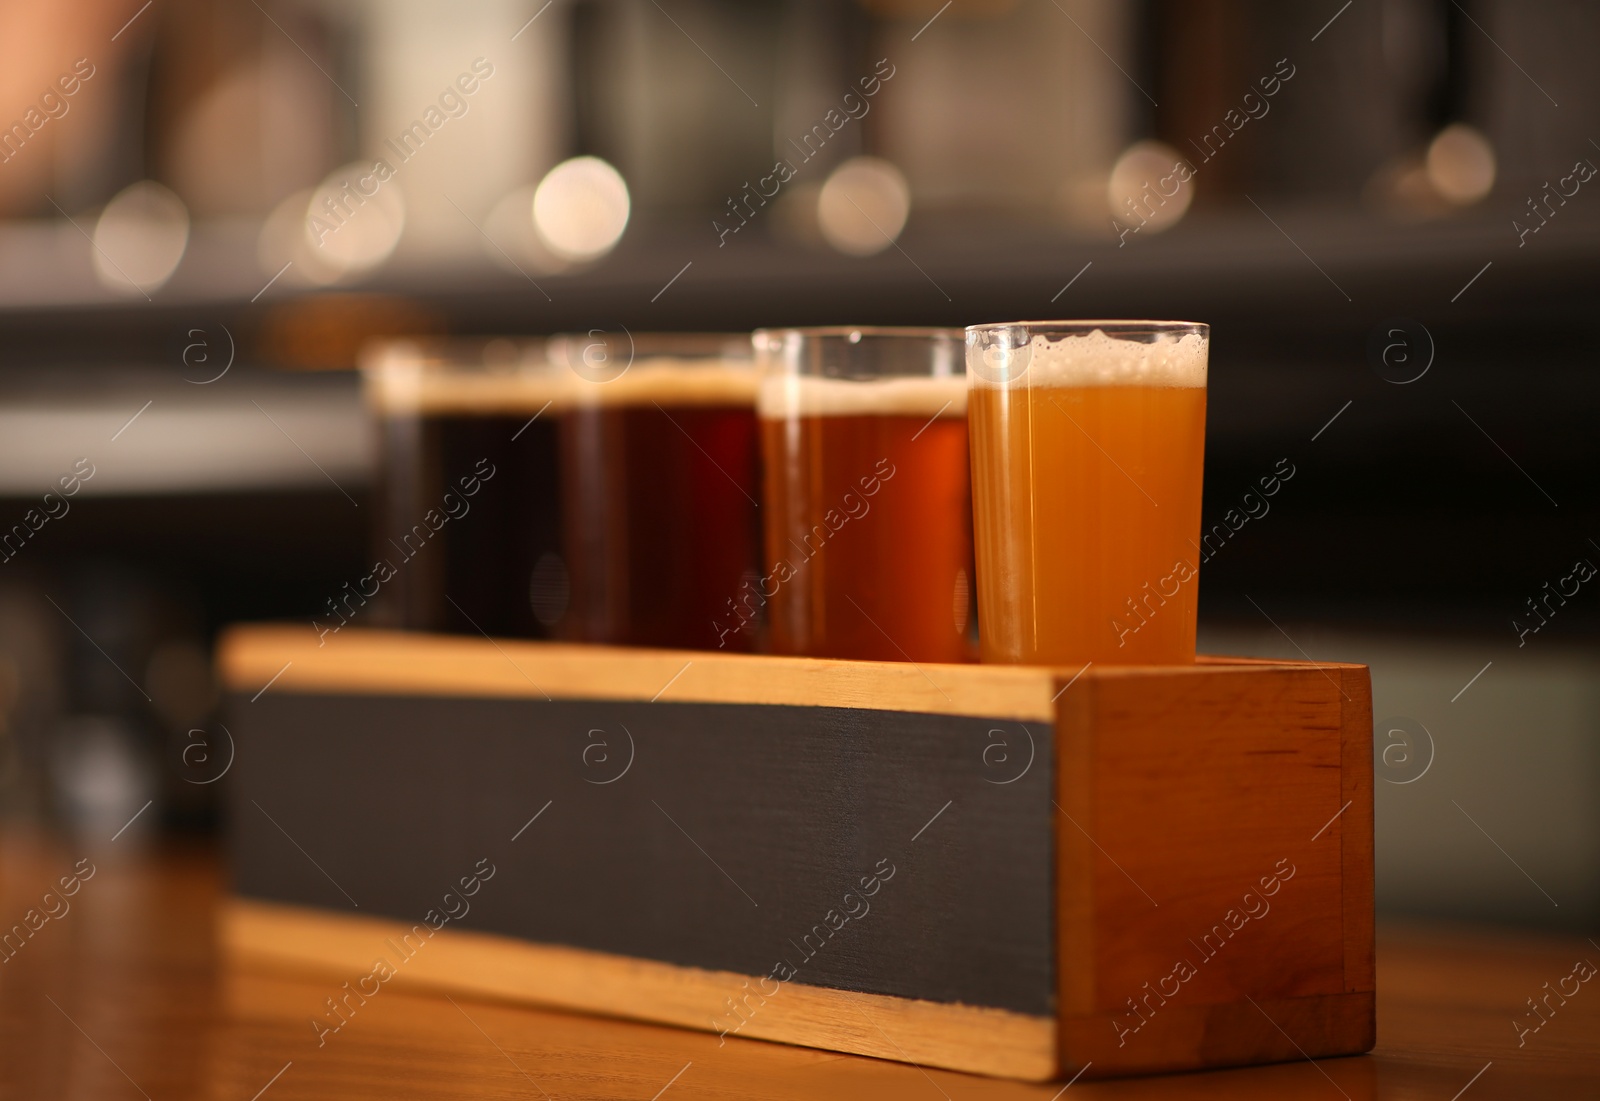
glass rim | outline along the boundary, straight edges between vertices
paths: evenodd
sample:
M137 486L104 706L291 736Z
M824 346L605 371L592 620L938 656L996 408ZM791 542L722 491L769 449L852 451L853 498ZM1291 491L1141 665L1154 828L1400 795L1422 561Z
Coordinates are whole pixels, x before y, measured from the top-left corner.
M377 338L366 341L357 354L357 368L363 374L403 371L426 371L430 373L513 373L543 370L550 367L541 338L516 335L478 336L452 334Z
M1074 384L1099 386L1146 385L1206 387L1210 344L1210 325L1196 322L1134 319L1083 319L977 325L966 328L966 364L969 383L974 387L1013 389L1021 386Z
M609 330L567 331L554 333L542 339L542 346L549 360L560 367L569 365L563 355L573 347L586 347L609 338L625 337L632 357L641 359L670 358L741 361L750 359L752 354L748 334L743 332L691 331L646 331L635 333L624 328L619 333Z
M1125 319L1070 319L1018 321L969 325L963 330L967 335L1008 330L1024 329L1031 335L1043 335L1055 332L1068 333L1099 331L1113 333L1126 332L1149 333L1193 333L1209 336L1210 324L1191 321L1123 318Z
M568 370L575 378L578 404L599 399L597 388L617 383L637 367L634 383L663 369L706 377L712 374L756 376L756 360L748 333L705 331L647 331L636 333L621 325L618 330L600 329L552 334L543 342L547 359L559 369Z
M950 327L824 326L758 329L749 337L756 361L765 379L802 377L857 384L904 378L948 378L964 374L965 338L962 329Z
M858 326L787 326L758 328L751 333L752 342L765 338L793 335L811 338L842 338L848 340L852 336L856 336L858 341L862 339L896 338L913 339L961 339L964 331L961 327L907 327L862 325Z

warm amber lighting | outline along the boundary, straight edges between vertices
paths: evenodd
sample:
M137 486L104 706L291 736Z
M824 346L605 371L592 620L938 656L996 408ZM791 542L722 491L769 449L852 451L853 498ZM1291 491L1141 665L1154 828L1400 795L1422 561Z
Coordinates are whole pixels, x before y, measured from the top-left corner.
M1447 201L1457 205L1468 205L1484 199L1492 190L1496 175L1496 158L1488 140L1479 130L1458 122L1447 127L1436 136L1429 146L1426 158L1427 176L1435 191Z

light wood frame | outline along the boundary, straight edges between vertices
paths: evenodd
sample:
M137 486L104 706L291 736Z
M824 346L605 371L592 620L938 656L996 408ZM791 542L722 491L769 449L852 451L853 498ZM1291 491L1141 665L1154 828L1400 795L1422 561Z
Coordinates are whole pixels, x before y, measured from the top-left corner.
M1370 679L1365 665L1203 658L1194 666L1053 668L875 663L611 648L346 630L324 645L306 628L252 627L228 632L219 657L228 689L249 698L270 683L272 692L715 702L911 711L1049 723L1056 743L1056 1017L794 984L795 996L774 1000L741 1035L1014 1078L1099 1077L1358 1053L1374 1043L1373 859ZM408 980L448 990L704 1029L706 999L749 977L448 929L408 973ZM256 964L310 968L347 977L370 967L370 945L403 929L399 923L236 899L223 933L229 950Z

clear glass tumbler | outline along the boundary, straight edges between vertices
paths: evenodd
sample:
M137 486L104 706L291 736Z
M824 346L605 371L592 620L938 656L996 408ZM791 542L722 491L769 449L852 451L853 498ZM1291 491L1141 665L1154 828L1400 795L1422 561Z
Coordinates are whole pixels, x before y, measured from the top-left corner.
M970 660L972 554L965 383L960 330L826 328L758 331L753 337L762 377L759 405L765 489L763 507L766 559L751 600L770 609L771 647L776 653L868 660L955 662Z
M551 338L547 345L550 362L570 370L571 382L559 426L563 544L570 575L571 603L562 625L562 636L576 641L678 648L747 651L758 647L761 623L729 615L728 606L757 574L760 545L756 376L747 334L637 334L597 332Z
M1152 321L1062 321L972 326L966 332L981 655L984 661L1049 664L1181 664L1194 662L1209 330L1205 324Z
M567 609L566 567L560 545L557 432L568 376L547 364L542 343L497 341L392 341L369 347L363 358L364 393L377 425L381 471L372 547L376 562L372 575L341 591L321 612L318 623L396 626L409 629L541 638L556 637Z

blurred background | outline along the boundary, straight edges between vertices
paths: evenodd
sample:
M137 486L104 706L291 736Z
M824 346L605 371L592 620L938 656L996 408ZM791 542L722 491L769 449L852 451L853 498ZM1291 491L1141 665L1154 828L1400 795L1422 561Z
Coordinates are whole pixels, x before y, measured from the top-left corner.
M308 618L366 563L375 456L354 370L362 343L379 334L544 334L577 329L742 330L765 324L959 324L1043 317L1186 318L1213 325L1201 637L1209 652L1370 662L1375 686L1379 910L1575 930L1600 921L1600 448L1600 382L1589 319L1600 275L1600 76L1600 7L1571 0L1317 0L492 0L456 6L411 0L82 0L69 6L0 0L0 802L8 822L97 829L134 819L133 836L210 832L230 753L209 660L216 631L233 620Z

